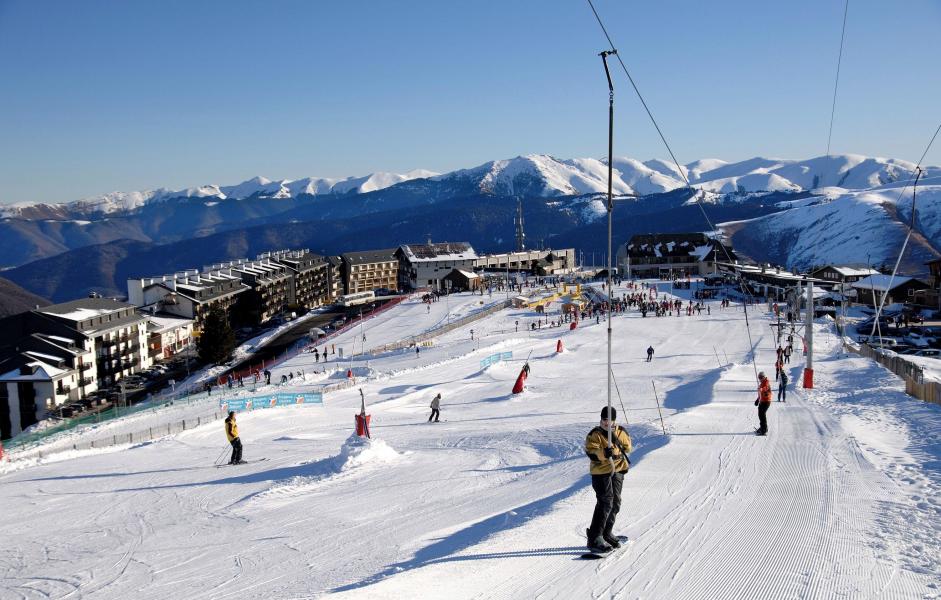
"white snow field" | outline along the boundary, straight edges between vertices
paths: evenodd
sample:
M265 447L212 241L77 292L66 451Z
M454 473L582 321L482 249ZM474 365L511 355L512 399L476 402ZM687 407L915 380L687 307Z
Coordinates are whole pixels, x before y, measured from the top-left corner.
M756 437L755 376L743 310L710 304L711 316L644 318L633 312L614 318L613 370L626 415L615 391L613 401L635 444L616 532L630 537L626 546L601 561L580 560L594 501L582 444L606 401L605 322L530 331L535 312L507 309L435 339L433 347L357 357L353 366L372 417L372 442L350 436L361 399L357 388L326 394L324 404L261 410L238 415L246 459L267 461L215 468L212 463L228 451L221 421L141 445L55 454L25 465L0 462L0 597L125 599L368 598L941 598L941 407L909 398L898 378L869 360L843 352L824 320L815 325L815 389L801 390L799 355L787 366L792 384L785 403L772 404L769 437ZM410 301L365 324L366 349L431 328L440 319L444 300L427 309ZM758 368L773 373L775 339L764 306L749 307L748 317ZM532 370L525 393L514 396L509 391L529 353ZM442 393L441 423L427 423L431 398ZM482 368L479 361L497 352L513 352L513 359ZM481 297L458 296L450 301L467 311ZM656 384L667 434L663 434L651 382ZM315 382L295 382L289 390L317 389ZM655 359L647 364L644 349L653 344ZM311 370L307 354L294 367Z

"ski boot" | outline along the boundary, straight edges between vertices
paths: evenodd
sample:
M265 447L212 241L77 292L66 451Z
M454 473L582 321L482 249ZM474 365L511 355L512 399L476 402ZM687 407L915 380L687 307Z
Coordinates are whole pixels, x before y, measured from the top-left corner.
M590 536L590 531L586 528L586 536L588 540L587 546L590 551L595 553L604 554L612 551L614 549L605 540L601 535L596 536L593 540Z

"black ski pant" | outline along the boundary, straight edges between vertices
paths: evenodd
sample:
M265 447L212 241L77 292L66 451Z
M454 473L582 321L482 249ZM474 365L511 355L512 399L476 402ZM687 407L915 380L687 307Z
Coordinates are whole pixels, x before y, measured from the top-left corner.
M232 453L230 463L236 463L242 461L242 445L239 438L237 437L230 441L232 448Z
M440 413L439 409L432 409L431 414L429 417L428 422L430 422L433 420L437 422L439 419Z
M768 430L766 414L771 405L771 402L760 402L758 408L758 414L760 426L759 427L759 431L766 434Z
M778 401L786 401L786 386L787 384L782 381L779 386L778 393Z
M589 542L593 541L598 535L604 534L610 536L612 532L621 503L621 494L623 482L623 473L613 473L615 474L591 475L592 486L596 494L596 503L588 533Z

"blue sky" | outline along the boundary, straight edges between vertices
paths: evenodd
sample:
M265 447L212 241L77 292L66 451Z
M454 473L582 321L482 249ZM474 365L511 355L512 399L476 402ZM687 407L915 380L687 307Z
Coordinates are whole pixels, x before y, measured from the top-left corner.
M463 2L385 1L177 1L145 2L0 0L0 202L65 201L112 191L236 183L260 174L270 178L333 177L424 168L442 172L530 152L565 157L605 156L607 91L599 53L607 44L586 2L541 0ZM843 7L843 1L745 2L647 2L594 0L620 52L682 163L708 157L738 160L760 155L801 159L825 154ZM929 0L898 2L851 0L831 151L917 160L940 120L941 3ZM615 69L616 103L615 154L642 159L669 158L622 71ZM940 142L925 161L941 165Z

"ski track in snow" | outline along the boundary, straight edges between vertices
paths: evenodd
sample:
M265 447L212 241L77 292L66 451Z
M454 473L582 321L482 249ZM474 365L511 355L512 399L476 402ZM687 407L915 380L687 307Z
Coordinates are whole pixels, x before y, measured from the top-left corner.
M798 360L788 365L792 381L787 403L774 403L769 412L770 436L756 437L755 383L741 309L715 309L710 316L645 318L633 313L615 318L614 374L619 390L611 398L636 443L616 531L629 536L627 546L601 561L578 561L594 501L581 444L605 401L605 322L584 321L574 333L560 327L529 331L534 313L507 309L439 337L417 357L411 350L355 357L351 362L370 407L375 443L359 447L349 439L360 394L354 389L327 394L324 405L262 410L238 416L247 459L268 456L268 461L215 470L211 461L227 452L221 424L208 424L150 443L92 452L61 453L0 474L6 545L0 550L0 598L307 598L325 596L360 598L937 598L941 576L941 408L906 397L899 379L866 359L843 354L825 322L817 324L816 390L801 390ZM409 301L364 325L369 348L396 341L479 308L480 297L461 295L431 306ZM759 368L771 372L775 347L761 306L749 308ZM525 393L512 397L509 390L529 350L533 369ZM442 391L442 423L427 424L430 400ZM510 349L514 359L480 369L481 358ZM302 354L280 370L323 368ZM348 348L362 343L359 327L333 342ZM656 382L668 436L663 435L650 381ZM138 415L107 430L133 429L149 417ZM645 363L642 351L651 343L657 350L653 363ZM565 352L554 353L556 339L563 339ZM311 382L298 382L288 389L309 389Z

